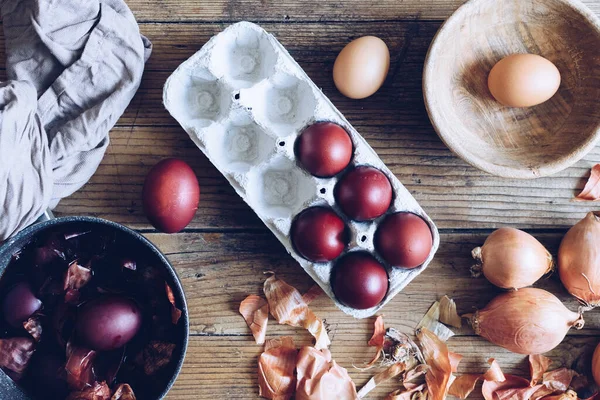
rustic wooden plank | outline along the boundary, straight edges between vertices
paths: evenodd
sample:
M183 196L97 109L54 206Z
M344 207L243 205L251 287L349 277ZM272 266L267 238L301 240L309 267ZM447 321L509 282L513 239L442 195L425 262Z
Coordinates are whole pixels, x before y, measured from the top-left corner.
M249 335L249 330L238 313L239 304L249 294L261 294L265 271L275 271L280 277L304 292L312 285L312 281L299 265L288 255L282 245L268 232L231 232L227 233L186 233L174 235L154 234L147 235L168 257L177 269L186 291L191 322L190 332L197 335ZM446 294L455 299L459 313L468 313L477 308L482 308L496 295L501 292L484 279L475 279L471 277L469 269L472 264L470 253L473 248L482 244L487 236L485 232L441 234L441 247L430 266L384 307L382 311L388 324L407 331L413 330L433 302ZM372 328L372 319L357 320L339 311L328 297L323 295L313 303L316 314L325 320L332 337L349 334L368 336ZM563 288L557 276L539 280L537 285L550 291L559 297L570 310L578 310L578 303ZM600 331L600 314L595 312L585 313L586 325L582 331L571 331L571 335L596 334ZM562 234L535 234L553 252L557 250ZM271 323L270 334L293 334L297 329ZM462 335L473 335L472 330L467 325L458 333Z
M214 337L196 336L191 338L187 355L181 374L167 397L174 400L221 399L258 399L257 362L263 346L257 346L249 337ZM459 373L483 373L487 368L487 358L496 357L504 372L529 378L528 364L525 356L517 355L496 347L479 338L465 337L454 337L449 340L448 345L451 351L460 352L464 357L459 367ZM369 360L373 355L373 349L366 346L368 338L366 333L345 333L334 340L330 349L334 360L347 370L358 388L365 384L379 368L361 372L353 366ZM547 354L554 361L550 368L571 367L579 356L592 352L598 340L596 337L570 337L553 351ZM383 399L387 393L400 388L396 380L391 380L369 394L368 399ZM294 336L297 346L311 345L310 339L296 331ZM479 385L469 398L475 400L483 399Z
M339 21L360 22L368 20L385 20L405 18L438 19L446 19L464 0L430 0L425 2L417 0L404 0L400 2L392 0L372 1L349 0L325 1L318 2L314 1L303 2L290 0L277 1L273 0L229 0L203 1L185 0L176 2L160 0L127 0L128 4L140 21L233 21L237 20L294 22L317 21ZM600 6L596 0L583 0L594 12L600 12Z
M574 195L583 188L590 167L600 161L600 148L595 149L576 165L551 177L529 181L504 179L490 176L471 167L453 155L429 128L411 127L364 127L356 125L386 163L442 229L471 228L488 229L503 225L532 228L567 228L583 217L587 211L596 209L596 203L571 202ZM100 167L87 185L73 195L63 200L57 209L59 215L72 214L93 215L127 224L135 228L146 229L150 227L142 212L141 193L145 175L158 160L167 157L179 157L190 163L198 176L201 187L200 208L189 228L206 229L236 229L257 228L266 231L265 227L217 170L194 145L183 130L177 127L116 127L111 133L111 145Z

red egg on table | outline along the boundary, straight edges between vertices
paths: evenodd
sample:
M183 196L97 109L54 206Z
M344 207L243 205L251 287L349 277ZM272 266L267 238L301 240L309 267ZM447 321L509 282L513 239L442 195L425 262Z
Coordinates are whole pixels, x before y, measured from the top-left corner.
M349 135L344 128L334 123L328 122L319 122L310 126L303 131L297 140L296 149L299 162L310 173L315 176L324 178L333 176L339 173L348 166L352 157L353 149L353 145Z
M105 296L85 303L78 311L77 319L75 325L75 331L78 339L84 344L90 348L97 351L109 351L117 349L128 343L138 332L142 324L142 316L141 311L136 303L132 300L124 297L116 296Z
M360 166L345 174L338 183L335 190L335 196L338 204L344 213L353 220L360 221L366 221L374 219L384 214L390 207L392 200L392 187L388 178L379 170L373 167L367 166Z
M390 264L397 267L410 268L414 268L423 264L430 254L433 244L433 239L431 231L428 224L421 218L414 214L406 212L400 212L388 216L380 223L375 236L375 247L383 259Z
M318 262L325 262L330 261L338 257L346 247L347 241L346 227L344 222L332 209L323 207L311 207L300 213L293 222L291 230L291 238L295 249L301 256L311 261Z
M165 159L156 164L147 175L143 189L143 206L144 212L151 224L160 231L167 233L173 233L178 232L185 228L193 218L198 207L200 195L200 189L197 178L190 166L183 161L176 159Z
M339 301L347 306L360 310L371 308L378 305L383 299L387 293L389 284L387 272L384 266L380 263L371 255L365 252L353 252L341 258L334 268L332 279L332 285L335 296Z

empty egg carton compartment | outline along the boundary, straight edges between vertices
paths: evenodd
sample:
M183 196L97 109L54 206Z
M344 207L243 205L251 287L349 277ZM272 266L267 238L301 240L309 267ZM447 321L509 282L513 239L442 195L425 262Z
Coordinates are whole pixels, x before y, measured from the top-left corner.
M269 219L290 219L297 213L307 206L316 195L316 183L314 179L296 166L294 162L280 155L267 164L253 169L248 175L248 187L255 189L248 193L248 202L257 212Z
M239 94L240 103L253 111L254 118L262 124L272 126L275 131L281 135L285 135L300 129L313 117L317 103L316 98L311 86L306 82L294 76L280 72L273 77L252 88L241 90Z
M275 151L275 139L271 136L248 115L245 110L238 109L233 111L229 119L219 126L207 129L204 133L204 139L207 151L216 164L224 171L235 174L248 172L253 166L260 164L269 158Z
M173 91L179 94L172 98L173 112L176 119L186 121L189 127L203 128L220 121L229 114L229 109L232 103L231 94L231 90L222 80L218 80L208 69L200 67L201 68L190 68L184 73L179 74L168 82Z
M229 27L214 37L170 76L164 88L164 105L195 142L304 269L324 290L341 310L357 318L371 317L429 265L439 245L439 235L435 225L407 190L383 163L372 148L323 94L277 40L257 25L247 22L240 22ZM378 253L374 243L378 227L387 216L399 212L412 213L424 220L431 232L433 245L425 262L413 269L398 268L386 263ZM385 268L388 279L388 288L382 302L370 308L362 309L349 307L336 299L331 283L332 272L341 258L353 252L367 252ZM296 157L295 145L299 136L308 126L321 121L333 122L346 130L352 142L352 159L346 169L331 178L314 177L304 169ZM342 219L348 233L347 243L341 255L332 261L322 262L309 261L297 252L290 236L295 218L309 207L328 207ZM378 169L390 182L393 194L390 206L384 214L374 219L362 222L353 220L345 215L335 196L336 187L348 170L365 165Z
M210 68L213 73L227 81L237 88L246 88L272 76L278 57L278 53L264 31L254 30L248 30L241 34L232 30L226 30L213 39L210 57Z

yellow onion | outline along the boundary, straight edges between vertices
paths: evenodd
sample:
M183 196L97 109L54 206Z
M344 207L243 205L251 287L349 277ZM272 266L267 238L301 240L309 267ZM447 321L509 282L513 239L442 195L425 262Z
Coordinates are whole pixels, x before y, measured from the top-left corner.
M592 360L592 372L594 380L598 386L599 384L600 386L600 344L598 344L594 352Z
M597 307L600 303L600 218L591 212L568 231L561 243L558 254L558 268L561 281L568 291L582 302L591 307Z
M478 311L473 315L467 315L476 333L491 342L516 353L525 354L540 354L551 350L561 342L570 328L582 329L584 322L582 316L567 309L557 297L547 291L536 288L524 288L520 290L504 293L496 297L483 309Z
M553 269L553 260L552 256L541 243L529 234L517 229L504 227L497 230L488 236L483 246L473 249L472 256L478 263L471 268L474 276L481 272L492 284L505 289L517 289L530 286Z

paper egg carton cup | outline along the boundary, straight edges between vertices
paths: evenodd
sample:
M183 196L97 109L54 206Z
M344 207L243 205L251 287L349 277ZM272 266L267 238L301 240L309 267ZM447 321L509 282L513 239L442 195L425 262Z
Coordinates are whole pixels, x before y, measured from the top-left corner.
M247 22L232 25L211 39L196 53L177 68L167 81L164 88L164 102L167 109L186 131L195 143L269 228L304 269L335 302L342 311L357 318L365 318L373 315L427 267L439 245L439 234L435 225L407 190L389 170L375 152L312 81L279 42L273 36L257 25ZM336 262L314 263L305 259L295 251L290 238L290 229L295 216L308 207L318 205L330 205L346 222L350 232L348 251L369 251L387 268L390 285L384 300L376 307L364 310L349 308L336 300L330 282L331 272ZM428 223L433 235L433 248L424 265L414 269L393 268L383 261L374 249L373 238L379 222L388 214L402 211L411 212L420 216ZM318 178L311 175L298 164L294 150L296 139L305 127L320 121L329 121L339 124L349 133L355 149L351 163L345 171L332 178ZM392 205L386 215L370 222L356 222L348 219L337 205L334 196L334 188L340 176L356 165L370 165L382 171L390 180L394 194Z

